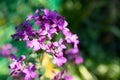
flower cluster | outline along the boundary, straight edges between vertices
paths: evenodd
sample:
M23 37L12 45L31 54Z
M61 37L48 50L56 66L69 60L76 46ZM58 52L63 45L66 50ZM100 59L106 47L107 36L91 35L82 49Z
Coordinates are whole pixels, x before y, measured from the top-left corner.
M83 62L83 59L80 54L79 49L75 48L72 48L68 49L65 53L65 54L68 60L73 61L74 61L75 64L79 64Z
M35 64L34 66L33 64L29 66L25 65L25 63L23 63L23 61L26 57L23 55L22 54L18 60L17 58L14 54L10 54L10 58L14 61L10 63L9 68L11 71L12 69L11 75L13 76L17 76L15 75L19 76L24 77L24 80L30 80L32 78L36 78L37 77L37 73L34 72L35 68Z
M53 63L59 65L57 66L62 66L67 60L63 55L64 52L63 51L68 48L66 47L68 44L72 44L74 47L74 48L78 49L78 42L79 44L78 36L76 34L72 34L72 32L66 27L68 24L64 17L62 17L59 13L58 15L57 11L51 11L48 9L37 9L34 14L35 15L29 14L26 20L22 23L16 26L16 33L12 35L12 38L18 40L25 40L26 42L26 46L31 47L29 48L33 48L34 51L42 50L45 51L45 52L53 55L54 59L53 58ZM55 35L59 35L60 34L64 36L58 40L59 41L55 40L54 39ZM34 29L34 25L38 26L38 29L36 30Z
M44 57L44 53L46 53L50 55L52 55L53 61L52 61L53 63L59 65L57 66L62 66L63 64L67 62L67 60L74 62L75 64L79 64L83 62L83 58L81 57L80 52L78 46L79 42L78 37L77 35L72 33L67 27L68 24L64 17L63 17L54 10L55 11L51 11L48 9L37 9L33 15L31 14L29 14L25 21L20 24L16 26L16 33L12 35L11 35L13 39L22 41L26 41L26 46L34 50L29 54L29 58L24 55L21 55L19 59L13 54L11 52L11 45L3 46L3 47L0 51L4 56L9 55L13 62L10 63L9 68L11 71L12 69L11 76L12 74L14 79L15 77L13 76L22 77L19 79L23 80L24 77L24 80L30 80L31 78L35 78L39 77L44 74L41 73L38 73L34 72L36 67L38 71L36 72L41 72L39 71L42 67L41 61L42 62ZM72 80L72 78L68 73L66 70L64 70L58 73L59 74L54 73L55 75L53 79L51 80ZM26 62L24 61L27 57L27 61ZM41 57L41 54L39 55L40 52L42 55ZM34 63L35 64L37 65L35 67ZM38 53L38 54L34 54L34 53ZM34 28L37 27L37 29ZM31 60L34 59L36 60ZM32 64L33 62L34 64ZM59 36L61 37L58 37ZM71 48L68 48L69 47ZM39 58L41 59L38 59Z
M4 57L9 57L12 52L16 52L17 50L17 48L12 46L10 43L8 44L7 44L3 46L2 47L0 50L0 54Z

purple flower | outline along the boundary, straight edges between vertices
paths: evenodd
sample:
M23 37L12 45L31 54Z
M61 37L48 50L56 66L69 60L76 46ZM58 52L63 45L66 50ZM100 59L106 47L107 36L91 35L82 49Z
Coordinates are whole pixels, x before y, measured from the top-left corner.
M50 28L50 25L46 25L44 29L40 29L37 31L39 35L45 35L43 36L47 35L49 39L52 39L52 35L58 31L54 28Z
M46 17L51 20L54 25L59 26L57 27L61 30L65 29L63 28L66 27L68 24L61 15L56 12L58 11L51 11L47 9L45 9L43 10Z
M42 36L38 39L34 39L30 41L27 41L26 46L32 48L33 48L34 51L36 51L40 49L41 49L45 50L47 47L47 45L43 43L45 41L46 37L44 36Z
M64 70L55 75L53 79L51 80L73 80L72 77L73 76L70 76L66 70ZM55 74L55 73L54 72L54 74Z
M64 57L63 56L63 51L61 51L67 47L63 44L61 43L63 43L63 39L61 37L58 42L53 42L50 44L49 44L47 49L46 52L51 53L52 53L54 57L53 62L53 63L59 65L57 66L62 66L65 62L66 64L67 59Z
M34 15L30 14L28 15L26 20L31 20L33 16Z
M24 80L31 80L31 78L36 78L37 77L37 73L35 71L34 73L35 67L35 65L31 65L31 66L28 67L28 66L25 67L22 72L26 75L25 76Z
M76 56L75 61L76 64L79 64L83 62L83 57L81 56Z
M22 40L26 40L26 46L31 48L35 51L42 50L45 52L50 53L55 57L53 61L53 63L58 65L59 66L63 66L61 65L67 61L68 60L64 57L63 56L64 51L63 53L63 51L67 48L66 45L73 44L71 45L75 47L73 48L78 48L78 42L79 44L78 36L76 34L72 34L72 32L66 27L68 24L64 17L63 17L59 14L58 13L58 12L54 10L55 11L52 11L48 9L37 9L33 15L32 14L28 15L27 19L22 23L16 27L16 33L12 35L13 38ZM72 58L77 64L81 62L82 58L77 54L76 53L74 57L73 54L69 54L72 55ZM57 36L55 35L59 36L58 35L64 36L58 40L60 41L54 41L55 39L53 38ZM33 29L34 25L35 25L39 26L40 27L36 30ZM32 20L35 22L31 23L31 21Z
M63 43L63 39L61 37L57 43L57 41L55 42L51 42L49 45L48 43L48 47L46 51L46 52L51 53L56 56L56 54L59 55L63 56L63 49L67 48L66 47Z
M66 64L67 59L64 57L60 55L56 55L53 60L53 63L59 65L57 66L62 66L65 62Z
M1 53L3 57L8 57L12 52L16 52L17 50L18 49L14 47L13 48L11 44L7 44L3 46L2 47L0 50L0 55Z
M51 44L48 44L48 46L46 50L47 53L50 53L55 54L54 46L52 42Z
M15 62L10 63L9 68L9 69L13 70L11 74L11 75L16 74L22 70L22 66L21 63L26 57L23 55L22 54L18 60L17 58L14 54L10 54L10 58Z
M69 30L70 29L65 29L63 32L64 36L65 34L65 39L67 43L71 43L74 44L74 48L78 48L78 46L77 46L79 43L78 36L76 34L72 34Z
M68 49L65 53L68 60L73 61L74 61L75 64L79 64L83 62L83 60L82 56L81 56L78 48L70 48L72 49Z
M39 11L41 10L37 9L36 10L33 16L34 19L38 19L39 17Z
M51 11L48 9L44 9L43 11L46 17L52 21L53 22L55 22L57 17L55 16L61 16L56 12L58 11Z
M32 64L31 66L28 66L22 63L22 62L26 57L23 55L22 54L18 60L17 57L13 54L11 54L10 57L13 61L11 64L10 62L9 69L12 70L11 75L19 77L24 77L24 80L30 80L32 78L36 78L37 76L38 75L34 72L35 68L35 65Z
M63 43L63 39L61 37L58 42L53 42L53 45L56 47L58 47L58 53L61 52L63 52L61 51L67 47L63 44L61 43Z
M57 18L59 19L55 22L58 22L56 23L59 29L60 30L64 30L67 25L68 25L67 21L64 20L63 17L61 17L61 16Z
M29 37L34 35L34 31L32 27L32 24L28 21L24 21L24 22L16 26L16 33L12 35L11 35L13 39L20 40L18 39L23 40L29 40Z
M27 47L34 48L32 49L36 51L40 49L40 42L39 44L38 39L34 39L30 41L28 40L26 44Z

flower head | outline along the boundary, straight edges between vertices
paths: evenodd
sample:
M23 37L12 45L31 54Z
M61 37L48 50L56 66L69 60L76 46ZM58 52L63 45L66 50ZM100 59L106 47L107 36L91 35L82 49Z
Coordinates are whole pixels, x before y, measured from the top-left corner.
M53 63L59 65L57 66L62 66L64 62L65 64L67 60L65 57L64 57L60 55L59 55L55 56L55 58L53 59Z
M31 80L31 78L36 78L37 77L37 73L34 72L35 68L35 65L32 64L31 66L26 66L23 70L22 72L26 75L25 76L24 80Z
M83 62L83 60L82 56L81 56L78 48L70 48L72 49L68 49L65 53L66 54L66 58L71 61L74 61L75 64L79 64Z
M31 35L33 38L34 32L34 31L32 27L32 24L28 21L24 21L24 22L18 25L17 25L15 29L16 29L16 33L12 35L11 35L13 39L20 40L29 40Z
M21 63L26 57L23 55L22 54L18 60L17 58L14 54L10 54L10 58L14 61L11 63L10 63L9 67L10 71L11 69L12 71L11 75L16 74L22 70L22 66Z
M3 57L7 57L11 55L10 54L13 52L16 52L17 50L17 48L12 46L10 43L8 44L7 44L3 46L2 47L0 50L0 55L1 53Z
M67 61L68 60L64 57L63 56L64 52L67 48L66 46L70 44L71 44L75 47L73 48L78 48L78 42L79 44L78 36L76 34L72 34L72 33L67 27L68 24L64 17L57 12L56 10L52 11L48 9L37 9L33 15L31 14L29 14L26 20L22 23L16 27L16 33L12 35L13 38L22 40L26 40L26 46L31 48L35 51L42 50L45 52L50 53L54 56L53 63L57 64L59 66L63 66L61 65ZM60 35L63 37L58 40L57 40L53 38L57 36ZM34 25L37 25L38 27L39 28L35 30L34 27ZM79 58L75 58L77 63L78 61L79 63ZM33 20L33 23L31 23L31 20Z
M63 39L61 37L58 42L53 42L53 45L58 48L58 52L63 52L61 51L67 47L63 44Z

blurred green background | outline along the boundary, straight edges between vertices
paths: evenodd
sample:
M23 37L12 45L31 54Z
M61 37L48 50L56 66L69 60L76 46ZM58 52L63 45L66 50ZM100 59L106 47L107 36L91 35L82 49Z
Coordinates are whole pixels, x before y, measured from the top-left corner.
M79 37L80 42L79 46L81 53L84 58L84 63L80 65L79 66L78 68L81 78L79 79L84 80L120 80L120 21L120 1L118 0L0 0L0 47L5 44L10 42L11 43L19 49L17 54L18 56L22 53L24 53L28 51L28 49L22 45L26 44L23 41L22 43L13 41L12 40L10 36L11 34L15 33L15 31L14 27L18 24L25 20L28 14L33 13L38 8L48 8L52 10L56 10L62 15L65 17L69 24L68 26L72 32L77 34ZM1 55L0 56L0 80L7 80L9 72L7 68L8 64L8 60L7 59L3 59Z

